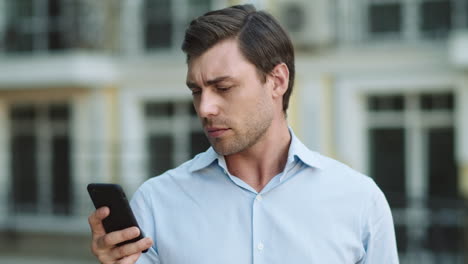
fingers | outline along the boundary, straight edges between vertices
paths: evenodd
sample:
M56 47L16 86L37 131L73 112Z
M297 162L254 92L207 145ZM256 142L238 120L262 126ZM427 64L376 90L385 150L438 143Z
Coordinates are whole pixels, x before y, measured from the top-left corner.
M94 255L98 258L101 263L117 263L122 264L135 263L141 254L141 252L151 247L153 243L152 238L145 238L135 242L117 247L115 246L122 242L138 237L141 231L136 227L132 227L106 234L102 221L104 219L109 215L110 211L108 207L103 207L98 209L89 216L88 219L92 232L92 242L91 249Z
M150 247L153 243L151 238L145 238L136 242L124 245L100 252L96 255L101 262L102 263L114 263L118 260L120 261L116 262L120 264L134 263L138 259L142 252Z
M135 254L134 254L123 258L116 263L118 264L132 264L136 262L142 253L140 252Z
M125 241L138 237L140 233L140 230L136 227L131 227L125 229L113 232L110 233L104 236L97 240L97 244L98 248L103 248L114 247L118 244Z
M109 215L110 211L108 207L101 207L95 211L88 217L88 221L93 235L93 237L98 236L102 236L102 235L106 234L105 230L101 221Z
M136 227L131 227L118 231L113 232L99 237L93 238L92 248L92 252L96 255L101 262L105 263L109 261L113 261L127 257L143 251L149 248L153 243L151 238L145 238L133 243L128 244L117 247L115 246L122 242L138 237L141 231Z
M151 239L147 237L136 242L116 247L112 250L110 256L111 254L112 259L119 259L127 261L127 259L129 260L138 259L139 255L138 254L152 246L153 242ZM127 262L123 262L121 263L125 263ZM128 263L132 263L134 262L130 262Z

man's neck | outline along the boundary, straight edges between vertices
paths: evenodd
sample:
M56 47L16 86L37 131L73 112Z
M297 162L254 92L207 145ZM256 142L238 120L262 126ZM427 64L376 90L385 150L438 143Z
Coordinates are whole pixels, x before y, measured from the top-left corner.
M291 139L286 120L282 122L276 126L272 125L257 143L248 149L236 154L225 156L226 163L229 171L231 174L239 178L248 184L258 192L260 192L274 176L282 172L286 164Z

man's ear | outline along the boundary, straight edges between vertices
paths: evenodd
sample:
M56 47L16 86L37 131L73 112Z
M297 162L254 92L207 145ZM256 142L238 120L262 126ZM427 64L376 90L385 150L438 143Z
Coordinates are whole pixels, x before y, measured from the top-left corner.
M285 63L281 63L277 65L273 68L273 69L268 76L269 77L273 84L273 88L272 93L273 97L281 97L282 99L283 94L287 91L289 82L289 70L286 64Z

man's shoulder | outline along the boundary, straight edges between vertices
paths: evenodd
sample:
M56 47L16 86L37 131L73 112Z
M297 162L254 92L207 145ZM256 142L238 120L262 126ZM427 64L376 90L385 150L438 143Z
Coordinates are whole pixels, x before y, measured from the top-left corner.
M168 186L175 181L192 181L196 179L194 177L195 173L193 173L203 167L207 167L214 161L213 154L210 152L213 150L209 149L207 151L197 154L196 156L189 160L174 168L170 169L159 175L153 177L147 180L143 185L161 185Z
M348 165L343 162L333 158L324 155L316 151L314 151L309 148L296 137L294 135L291 146L293 155L297 156L301 161L309 166L309 167L319 169L317 170L331 177L345 177L351 180L360 180L367 181L371 179L369 177L352 168Z
M377 186L372 178L343 162L316 152L311 151L316 156L320 163L320 172L327 178L334 181L339 182L343 186L355 186L361 188L359 189L366 188L375 189Z
M373 179L355 169L341 161L324 155L309 148L304 144L293 134L291 129L291 132L293 138L291 146L292 148L292 153L296 156L311 169L312 174L319 175L324 184L332 184L338 188L344 186L348 189L356 188L363 189L376 189L376 185Z
M342 204L355 208L361 208L360 212L364 212L365 208L369 208L373 204L385 205L386 204L384 196L380 188L374 180L369 176L362 173L343 162L337 160L317 153L316 155L319 155L317 159L320 160L321 168L311 170L318 172L316 182L319 183L322 189L327 191L326 195L330 197L345 197L346 201Z

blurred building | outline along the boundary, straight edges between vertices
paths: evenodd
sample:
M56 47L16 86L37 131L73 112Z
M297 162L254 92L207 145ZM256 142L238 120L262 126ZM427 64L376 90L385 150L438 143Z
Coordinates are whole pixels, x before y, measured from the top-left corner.
M192 106L190 93L185 86L185 58L180 50L184 29L190 19L209 10L240 2L220 0L0 0L0 263L95 263L89 251L89 230L86 217L93 209L85 189L88 182L120 182L130 195L143 181L187 160L208 146ZM251 2L272 12L290 32L297 50L297 80L288 117L298 136L311 148L340 160L372 176L384 191L392 207L397 233L401 263L466 263L468 215L465 204L468 189L468 0L264 0Z
M296 1L277 1L275 5L276 14L288 28L298 47L298 75L296 97L298 127L302 137L310 147L332 156L373 177L385 193L393 211L401 263L468 263L467 250L467 212L465 203L468 193L468 0L392 0L378 1L368 0Z

